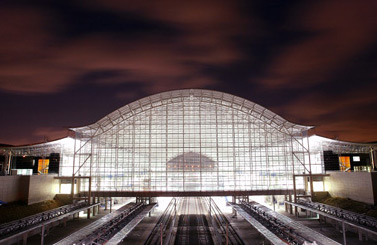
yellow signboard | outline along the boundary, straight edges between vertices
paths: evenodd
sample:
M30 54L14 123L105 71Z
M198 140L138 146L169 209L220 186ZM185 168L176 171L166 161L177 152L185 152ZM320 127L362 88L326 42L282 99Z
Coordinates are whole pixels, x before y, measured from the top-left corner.
M351 166L350 161L350 157L348 156L340 156L339 158L340 166L340 170L343 171L348 171L349 173Z
M41 174L48 174L49 160L50 159L39 159L38 162L38 172Z

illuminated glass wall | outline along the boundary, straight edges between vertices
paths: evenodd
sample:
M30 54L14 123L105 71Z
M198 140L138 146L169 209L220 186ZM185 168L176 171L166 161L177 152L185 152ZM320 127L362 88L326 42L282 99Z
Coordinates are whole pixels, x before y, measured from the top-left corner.
M181 90L148 97L117 110L95 124L85 127L76 129L75 160L75 176L93 176L93 188L99 190L128 191L211 191L234 190L269 190L292 189L292 173L303 173L308 162L307 140L303 135L308 127L291 124L265 108L241 98L213 91L197 90ZM65 172L72 172L71 168Z

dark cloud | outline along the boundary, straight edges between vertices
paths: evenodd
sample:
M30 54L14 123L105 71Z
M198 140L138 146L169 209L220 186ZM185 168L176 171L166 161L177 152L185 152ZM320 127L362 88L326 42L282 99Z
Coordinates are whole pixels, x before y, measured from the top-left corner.
M310 87L314 84L325 83L330 79L337 75L338 69L354 58L359 53L369 49L374 45L377 39L377 16L375 13L377 6L376 1L339 1L333 1L316 3L308 6L303 9L290 20L291 24L289 28L295 28L301 31L312 33L308 38L297 43L294 42L278 53L271 63L266 71L266 75L260 81L263 85L270 88L299 87Z
M0 27L0 109L2 113L0 142L17 144L61 137L67 135L66 126L80 126L94 122L120 106L153 93L182 88L208 88L236 94L267 107L293 122L319 126L314 130L321 135L356 141L375 141L377 136L375 123L377 118L370 112L376 109L375 90L377 49L373 46L377 39L377 19L375 14L377 7L375 1L341 1L304 3L300 1L285 2L243 1L133 1L101 0L53 2L38 0L32 3L28 1L3 1L0 5Z
M0 27L0 89L12 92L49 92L58 90L70 82L68 72L55 65L55 60L54 50L49 49L49 43L54 39L48 31L46 25L51 21L51 17L43 10L26 7L4 7L0 9L1 22L3 23Z
M198 64L209 65L227 64L241 57L241 53L231 42L232 35L236 35L239 21L234 19L238 16L226 5L219 4L214 7L208 4L204 6L199 2L191 2L187 4L178 4L173 2L142 4L127 4L108 1L101 3L90 3L86 6L74 6L66 12L58 11L55 6L48 6L55 15L51 16L38 8L29 7L23 9L12 7L3 8L2 21L11 25L3 27L0 33L4 37L10 37L2 41L2 52L6 58L12 57L13 62L7 61L1 62L1 89L13 92L27 92L40 93L57 92L75 83L78 76L93 71L117 70L118 76L111 77L110 82L120 82L139 81L143 83L148 83L151 92L168 89L174 87L205 86L215 81L201 73ZM164 36L148 32L153 28L145 24L145 18L161 23L163 29L169 26L180 31L181 35ZM119 35L119 32L135 32L128 15L139 16L131 21L146 32L131 37L127 35ZM63 29L52 31L51 22ZM103 7L107 7L107 11L99 12ZM62 37L58 32L64 33L68 36ZM110 81L103 79L103 84ZM109 11L113 11L113 15L109 15Z
M377 134L377 115L370 110L377 107L377 99L372 91L376 91L377 85L373 85L367 88L361 87L345 92L333 93L329 94L317 92L302 94L289 102L273 108L289 120L295 122L299 122L305 125L311 125L316 126L312 133L328 136L327 137L340 139L348 141L373 141ZM371 94L367 94L369 89Z

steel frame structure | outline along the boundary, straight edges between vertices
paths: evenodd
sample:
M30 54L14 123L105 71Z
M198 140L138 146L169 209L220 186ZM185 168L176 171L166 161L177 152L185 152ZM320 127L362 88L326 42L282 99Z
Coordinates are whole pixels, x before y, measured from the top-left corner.
M73 179L82 176L91 177L93 193L117 192L122 193L171 193L230 192L255 192L292 191L295 185L297 190L309 189L303 178L294 179L294 175L324 174L323 150L331 150L335 153L371 153L372 165L376 157L377 144L362 144L338 141L316 136L308 137L308 130L312 127L294 124L265 108L250 101L225 93L207 90L188 89L161 93L144 98L122 107L93 124L84 127L72 128L74 136L51 142L24 146L0 148L0 153L6 156L6 168L9 175L13 156L47 156L51 153L60 153L59 176L69 176ZM89 181L80 181L80 190L89 190Z
M225 93L207 90L190 89L165 92L147 97L120 108L92 125L72 129L75 133L75 140L73 166L61 166L61 175L92 176L93 191L157 191L161 192L220 191L293 190L293 174L311 173L308 135L307 132L311 127L291 123L265 108L242 98ZM302 180L295 184L301 189L305 186ZM85 185L82 189L88 189Z

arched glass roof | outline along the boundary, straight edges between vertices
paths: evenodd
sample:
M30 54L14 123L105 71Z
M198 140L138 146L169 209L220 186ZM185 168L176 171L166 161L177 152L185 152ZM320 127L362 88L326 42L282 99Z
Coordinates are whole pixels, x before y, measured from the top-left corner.
M237 96L226 93L216 91L200 89L184 89L165 92L149 96L126 105L118 109L92 124L87 126L70 129L74 131L85 135L92 136L100 135L120 123L150 109L172 103L183 102L186 97L199 99L201 101L221 105L232 109L241 111L250 115L255 118L259 119L269 125L284 133L293 134L308 130L311 126L298 125L290 122L273 112L255 103Z

